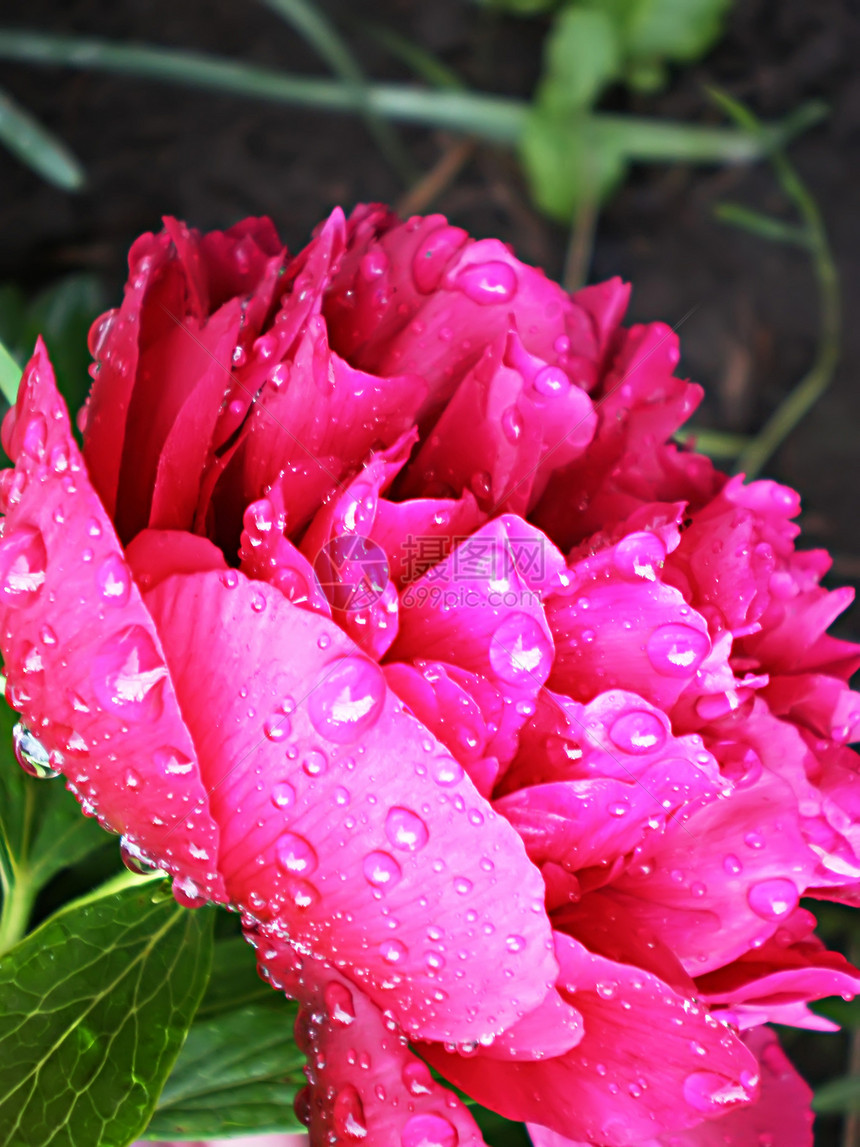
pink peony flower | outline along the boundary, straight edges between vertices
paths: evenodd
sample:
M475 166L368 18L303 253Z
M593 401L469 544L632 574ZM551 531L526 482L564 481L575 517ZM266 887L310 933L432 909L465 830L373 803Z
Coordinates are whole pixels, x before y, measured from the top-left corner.
M776 483L730 480L669 440L699 402L699 388L676 377L678 339L662 324L623 328L628 289L616 280L569 295L494 240L473 240L438 216L400 222L381 207L359 207L348 220L336 210L301 254L290 259L265 219L202 236L173 220L133 245L124 303L93 326L93 390L79 420L85 447L78 451L41 342L2 430L13 468L1 477L0 632L10 701L21 713L19 759L62 773L86 812L121 834L126 858L169 871L180 902L236 904L265 978L300 1002L297 1039L308 1056L308 1085L296 1103L314 1144L364 1142L371 1147L468 1147L482 1142L469 1110L428 1068L504 1116L530 1122L537 1147L569 1141L605 1145L811 1142L807 1094L763 1023L827 1027L806 1005L824 995L857 991L858 973L817 941L801 895L857 903L860 890L860 784L855 753L860 701L846 686L860 650L825 633L851 595L821 588L827 555L795 552L797 495Z

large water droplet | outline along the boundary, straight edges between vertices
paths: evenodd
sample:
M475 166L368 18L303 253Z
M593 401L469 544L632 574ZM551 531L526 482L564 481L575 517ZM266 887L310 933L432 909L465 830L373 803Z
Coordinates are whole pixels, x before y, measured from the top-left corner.
M41 532L36 527L20 526L10 535L0 540L0 594L5 605L22 607L38 599L45 581L47 554Z
M21 452L34 461L41 461L44 457L47 438L47 423L42 413L36 413L26 422L21 440Z
M129 570L124 560L118 554L110 553L100 565L96 576L96 580L100 593L105 600L120 607L126 605L130 596L131 586L131 578Z
M666 741L666 734L663 724L655 714L645 710L634 710L621 715L612 725L609 734L611 741L622 751L633 754L643 754L658 751Z
M385 831L389 840L394 847L404 851L416 852L424 848L428 841L429 834L427 826L420 816L408 809L401 807L393 807L387 814L385 825Z
M379 950L382 957L385 962L393 965L402 963L408 957L408 948L401 941L394 939L387 939L379 945Z
M271 800L275 807L281 810L286 810L294 805L296 798L296 794L295 789L289 781L282 781L277 783L272 787Z
M51 766L49 753L25 725L19 722L13 728L12 732L14 753L17 761L23 770L31 776L41 779L50 779L60 775Z
M93 658L91 673L94 689L101 704L109 711L114 710L125 720L154 722L160 718L162 710L162 690L167 671L151 637L143 626L132 625L106 640Z
M510 406L502 413L501 420L501 428L506 439L512 444L516 443L522 434L523 426L523 420L516 406Z
M647 643L647 655L654 669L663 676L686 678L692 676L710 650L710 641L705 633L683 624L667 624L655 628Z
M411 1095L416 1096L430 1093L432 1089L432 1077L428 1067L421 1060L411 1060L404 1065L402 1072L402 1079L407 1090Z
M491 638L489 649L489 660L494 673L502 680L512 684L522 685L530 683L541 685L548 675L553 652L551 643L536 619L524 612L516 612L508 616L500 625Z
M401 1133L401 1147L458 1147L459 1137L456 1129L445 1117L431 1113L420 1113L411 1116L404 1126Z
M335 1097L332 1112L332 1123L339 1142L341 1138L348 1141L359 1142L368 1136L362 1103L358 1091L351 1085L347 1085L339 1091Z
M747 893L748 902L753 911L762 918L769 921L778 920L788 915L797 907L799 899L798 891L795 885L790 879L778 877L757 882L751 885Z
M617 570L623 575L632 578L645 578L649 580L656 580L657 572L663 565L666 555L666 549L661 539L649 531L642 531L627 535L616 547L612 558Z
M312 846L302 837L294 833L286 832L281 835L276 844L276 855L278 866L284 871L295 876L307 877L314 872L318 864L318 857Z
M324 1000L328 1014L332 1022L340 1026L348 1026L355 1020L356 1014L352 994L346 986L336 981L327 984L324 990Z
M145 855L138 846L124 836L120 838L120 855L123 863L128 870L138 875L149 875L156 867Z
M740 1103L748 1101L750 1095L740 1083L717 1073L705 1071L696 1071L684 1078L683 1093L686 1102L696 1110L705 1113L714 1113L728 1110Z
M571 385L567 374L559 367L548 365L538 371L533 381L533 388L540 395L546 397L554 397L567 391Z
M516 274L512 266L500 261L491 261L483 264L473 264L463 269L457 276L455 285L472 301L482 305L509 302L517 292L518 282Z
M351 743L363 736L377 721L385 704L386 688L383 673L377 664L361 657L344 657L332 668L326 667L323 680L311 693L308 700L308 708L311 721L317 731L331 741L342 744Z
M364 858L362 867L365 878L373 887L384 889L391 889L402 879L402 870L395 858L383 851L375 851L370 853Z

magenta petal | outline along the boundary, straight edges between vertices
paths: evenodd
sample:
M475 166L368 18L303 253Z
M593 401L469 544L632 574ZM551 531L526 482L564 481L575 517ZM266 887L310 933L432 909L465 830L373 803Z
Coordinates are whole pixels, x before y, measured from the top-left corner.
M265 581L279 589L290 602L331 617L331 606L324 593L311 563L284 535L286 516L281 487L276 487L265 496L252 503L245 509L239 553L241 571L250 578Z
M148 595L198 750L215 817L222 826L221 866L232 900L252 915L322 958L350 970L372 999L393 1013L405 1030L433 1038L463 1040L502 1030L541 1001L555 975L541 881L513 830L489 808L451 757L386 688L383 674L330 620L290 604L277 590L229 571L168 579ZM432 934L428 932L427 903L433 903ZM502 872L507 895L497 894Z
M445 489L458 493L470 489L484 509L524 514L546 486L552 472L583 453L591 439L597 418L588 394L570 381L565 371L527 353L513 327L491 344L475 367L466 375L408 470L404 488L409 495Z
M168 577L178 573L191 573L209 570L226 570L227 566L222 553L207 539L184 531L147 529L138 534L126 549L125 556L137 584L144 592Z
M773 935L811 882L818 861L801 836L796 800L786 785L770 773L763 773L755 783L736 788L729 797L687 810L683 818L673 821L662 838L641 851L641 868L629 868L608 893L627 911L631 922L641 922L662 937L692 976L702 975L733 960Z
M617 1147L638 1147L663 1131L688 1127L754 1100L758 1075L755 1059L727 1029L709 1019L707 1009L690 998L684 998L650 973L594 955L570 938L556 932L556 945L561 971L558 990L583 1014L585 1034L577 1046L560 1056L536 1061L507 1063L478 1054L470 1058L450 1054L433 1045L421 1046L428 1061L459 1087L508 1118L540 1122L577 1140ZM694 1045L704 1048L700 1056Z
M12 700L85 807L131 843L142 854L174 874L191 898L200 893L224 900L224 891L217 868L219 837L200 778L194 746L179 709L157 631L134 582L111 523L90 482L55 384L51 365L40 340L21 382L9 446L16 464L0 546L0 633Z
M297 1113L308 1125L312 1143L361 1143L371 1147L484 1147L483 1139L465 1104L433 1079L427 1066L411 1052L382 1009L355 983L323 961L299 957L292 948L275 946L279 951L263 951L271 941L263 934L251 932L248 937L258 950L261 974L300 1003L295 1039L308 1058L306 1073L310 1083L296 1098Z
M391 581L399 587L418 579L429 569L443 561L454 547L467 538L486 521L486 515L481 512L473 495L466 491L460 499L413 499L400 502L380 498L370 537L386 552Z
M126 425L140 358L141 308L157 291L160 298L163 289L160 282L171 259L171 238L163 231L159 236L148 233L137 239L129 253L129 278L122 307L102 315L91 328L89 340L90 350L96 360L93 386L87 403L84 431L84 452L93 485L110 515L115 511L126 432ZM162 325L164 316L159 309L155 319Z

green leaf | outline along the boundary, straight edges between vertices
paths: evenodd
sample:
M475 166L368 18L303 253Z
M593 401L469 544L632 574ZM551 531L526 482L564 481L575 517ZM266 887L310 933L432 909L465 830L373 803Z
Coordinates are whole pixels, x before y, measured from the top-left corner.
M85 184L85 173L77 160L66 147L49 132L28 112L17 104L7 93L0 89L0 141L23 162L49 182L65 190L79 190Z
M278 1133L304 1130L294 1114L292 1103L296 1093L306 1082L302 1070L304 1059L293 1038L295 1008L282 998L279 1010L263 1005L251 1005L194 1023L174 1069L162 1093L159 1105L146 1132L147 1138L166 1140L188 1139L195 1140L255 1133Z
M609 17L601 10L573 7L562 11L555 20L544 47L544 70L537 94L537 102L543 112L559 115L587 108L594 103L605 86L617 76L620 63L619 48L615 30Z
M243 939L235 938L216 943L209 983L186 1042L160 1098L159 1105L146 1132L147 1138L169 1140L212 1138L251 1133L277 1133L303 1130L293 1113L292 1100L305 1081L302 1069L304 1057L296 1047L293 1036L296 1008L257 975L254 953Z
M860 1111L860 1076L845 1076L830 1081L819 1088L815 1093L812 1105L814 1111L827 1114L855 1112Z
M528 119L521 146L521 156L532 197L542 211L561 222L568 223L584 204L601 201L622 179L626 170L625 154L616 147L612 133L603 131L593 117L554 115L535 109Z
M0 392L10 405L14 404L21 376L21 369L4 344L0 341Z
M0 960L0 1142L26 1147L124 1147L145 1128L201 998L209 972L213 911L190 912L180 907L152 881L138 882L112 895L94 894L61 910Z

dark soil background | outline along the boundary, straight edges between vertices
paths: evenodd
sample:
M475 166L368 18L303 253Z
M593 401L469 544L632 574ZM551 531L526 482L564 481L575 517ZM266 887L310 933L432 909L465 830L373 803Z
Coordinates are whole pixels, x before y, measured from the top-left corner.
M89 187L75 196L52 189L3 152L0 185L0 278L36 290L72 270L94 270L103 277L108 300L120 293L127 249L137 233L158 227L161 213L175 213L199 228L225 227L246 214L270 214L293 250L332 206L366 199L397 200L404 191L358 120L107 75L4 64L3 84L71 146L89 171ZM855 382L860 359L860 212L857 208L860 175L860 7L859 0L738 0L725 37L701 64L676 72L667 91L649 98L612 93L613 107L698 122L718 121L703 88L718 83L766 118L783 116L811 97L827 100L830 117L791 146L791 155L820 205L840 267L844 297L844 342L841 366L829 392L770 462L766 472L803 492L806 544L827 546L834 554L833 582L860 581L857 498L860 491L860 389ZM721 429L751 434L800 377L812 358L817 330L817 296L808 258L800 251L768 243L715 221L714 205L727 197L782 215L787 207L769 168L640 167L604 210L598 226L591 278L620 274L634 283L632 319L677 322L695 306L682 328L683 369L709 392L700 421ZM323 68L290 28L254 0L3 0L0 21L4 26L88 34L208 50L298 72L322 74ZM435 53L477 89L528 97L538 73L545 24L495 16L467 0L321 0L375 78L412 79L363 32L357 19L393 27ZM521 257L561 276L567 235L534 212L512 155L482 146L432 205L477 235L496 235L512 243ZM792 1040L791 1052L810 1081L845 1072L847 1037L804 1036ZM429 131L408 128L402 136L419 169L429 170L452 141ZM839 1142L838 1121L819 1121L817 1143ZM860 611L841 620L841 635L860 639Z

